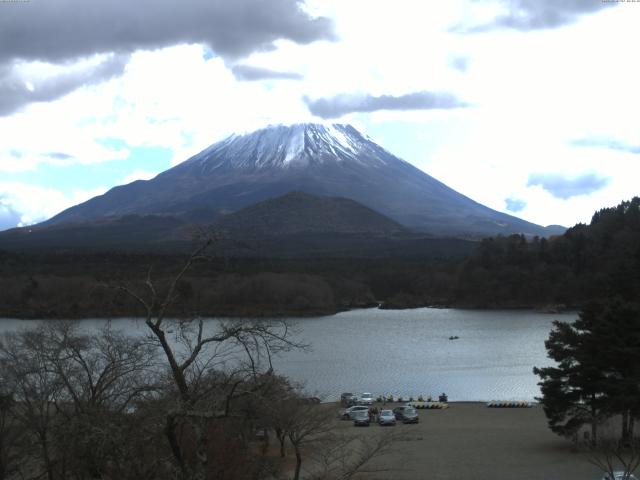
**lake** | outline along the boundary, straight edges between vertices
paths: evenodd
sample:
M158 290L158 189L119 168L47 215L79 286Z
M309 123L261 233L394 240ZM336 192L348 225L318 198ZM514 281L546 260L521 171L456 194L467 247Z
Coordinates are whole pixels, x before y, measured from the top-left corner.
M323 317L293 319L298 325L298 339L311 345L310 352L290 352L274 361L277 371L304 385L308 392L325 399L337 399L341 392L361 392L413 396L446 393L451 401L530 400L539 395L538 378L532 372L532 367L550 365L544 345L554 320L573 321L577 313L547 314L524 311L466 310L422 308L406 310L360 309ZM132 319L113 320L115 326L138 333L144 325ZM14 330L30 322L3 318L0 322L0 332ZM86 329L99 328L105 321L92 319L81 321ZM458 340L449 340L449 336L459 336Z

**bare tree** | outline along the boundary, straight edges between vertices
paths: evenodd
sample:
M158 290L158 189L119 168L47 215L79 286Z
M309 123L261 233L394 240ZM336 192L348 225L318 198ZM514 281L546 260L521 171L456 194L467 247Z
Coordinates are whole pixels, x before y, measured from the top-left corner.
M57 443L65 446L65 450L75 452L67 461L67 467L77 472L84 472L91 477L98 477L108 465L123 464L123 458L119 447L123 442L131 446L135 439L125 440L123 434L131 420L124 415L135 409L135 403L158 392L157 374L154 368L155 349L142 339L127 336L112 328L109 321L98 334L89 336L81 333L77 322L58 321L45 323L42 327L47 341L41 346L51 369L55 372L61 385L63 403L57 402L57 414L65 419L57 431Z
M107 325L99 334L91 336L81 334L76 322L56 322L43 323L36 328L7 335L0 341L0 364L2 368L3 385L10 386L13 403L11 410L13 422L21 427L39 448L37 452L25 448L21 449L21 463L31 469L42 468L48 479L65 478L71 473L79 478L99 476L108 466L122 461L118 453L119 445L130 441L119 434L125 424L126 414L135 402L156 389L152 367L153 350L141 342L114 331Z
M4 480L10 478L14 473L18 471L20 460L17 445L21 440L23 436L23 432L16 423L13 417L14 413L15 403L12 393L7 390L8 385L0 373L0 480Z
M0 369L3 373L4 380L10 384L14 399L13 420L32 436L35 449L27 449L21 452L22 464L41 467L43 471L41 475L53 480L58 476L56 471L61 459L55 451L54 431L59 424L59 418L56 414L56 403L63 397L63 388L56 374L48 363L45 351L42 347L46 342L46 337L42 328L5 335L0 342Z
M180 270L164 289L159 287L152 280L150 268L142 292L129 285L119 285L119 289L136 300L143 309L145 324L164 355L176 393L176 402L166 415L165 434L182 477L204 480L209 469L209 444L207 432L211 422L232 415L231 403L233 399L258 394L265 386L261 373L273 371L271 360L275 353L303 346L291 341L289 325L285 322L261 321L223 321L206 323L202 318L167 319L169 308L179 299L178 286L187 272L196 262L208 258L206 252L214 240L209 240L193 252ZM189 427L195 442L195 462L188 461L179 437L185 426ZM214 370L224 371L225 375L211 376L207 374ZM223 382L211 382L212 378L219 379L224 378Z
M310 476L310 480L348 480L359 474L388 473L391 469L387 466L376 465L375 461L393 453L394 444L396 437L393 433L379 432L371 436L359 436L335 434L330 435L324 445L316 450L312 456L317 470Z
M294 450L296 459L296 464L294 476L294 480L298 480L300 478L302 463L302 453L303 447L312 444L319 444L327 441L327 436L333 428L332 421L332 410L323 405L313 404L308 404L298 401L299 402L289 404L288 413L289 421L284 426L288 438Z
M610 436L603 438L601 437L597 444L588 448L586 454L587 460L598 468L612 479L618 479L614 476L614 472L622 473L624 480L629 480L632 474L637 470L640 465L640 438L630 439L624 442Z

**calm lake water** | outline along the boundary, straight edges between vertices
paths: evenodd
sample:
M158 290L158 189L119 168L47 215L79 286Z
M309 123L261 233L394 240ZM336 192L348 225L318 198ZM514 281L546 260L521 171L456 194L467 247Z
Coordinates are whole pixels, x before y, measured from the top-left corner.
M293 319L299 327L298 339L311 345L310 352L290 352L274 361L277 371L304 385L308 392L326 399L337 399L341 392L363 392L408 396L448 394L450 400L461 401L503 399L533 400L539 393L537 378L532 372L533 366L545 366L553 363L546 356L544 345L553 320L571 321L576 318L576 313L546 314L522 311L493 311L421 308L408 310L385 310L371 309L355 310L324 317ZM113 326L135 332L142 332L142 323L131 319L113 320ZM27 321L0 319L0 333L31 325ZM83 326L88 329L100 328L104 320L82 320ZM459 336L458 340L449 340L449 336Z

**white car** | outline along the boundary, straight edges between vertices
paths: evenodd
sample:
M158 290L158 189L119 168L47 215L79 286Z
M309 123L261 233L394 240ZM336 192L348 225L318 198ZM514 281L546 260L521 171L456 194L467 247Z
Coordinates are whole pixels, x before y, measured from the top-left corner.
M602 480L638 480L636 476L630 473L626 473L623 471L614 471L613 474L615 476L611 477L608 473L604 475Z
M375 401L373 396L371 393L365 392L358 397L357 403L360 405L372 405Z

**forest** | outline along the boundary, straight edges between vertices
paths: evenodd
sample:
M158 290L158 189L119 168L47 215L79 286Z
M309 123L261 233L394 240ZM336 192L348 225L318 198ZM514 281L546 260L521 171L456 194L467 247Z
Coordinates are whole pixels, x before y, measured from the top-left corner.
M174 314L245 316L318 315L354 308L380 305L384 308L410 308L424 306L447 306L467 308L531 308L543 310L577 309L592 299L605 298L613 292L626 298L634 298L640 291L640 198L636 197L615 207L602 209L594 214L590 224L579 224L550 239L517 235L483 239L467 254L459 248L394 257L313 257L309 258L255 257L232 257L217 255L214 244L204 260L193 266L178 286L179 298L171 307ZM144 283L150 270L157 282L168 282L185 260L181 255L114 252L13 252L0 252L0 316L16 318L68 318L129 316L140 308L116 288L123 283Z

